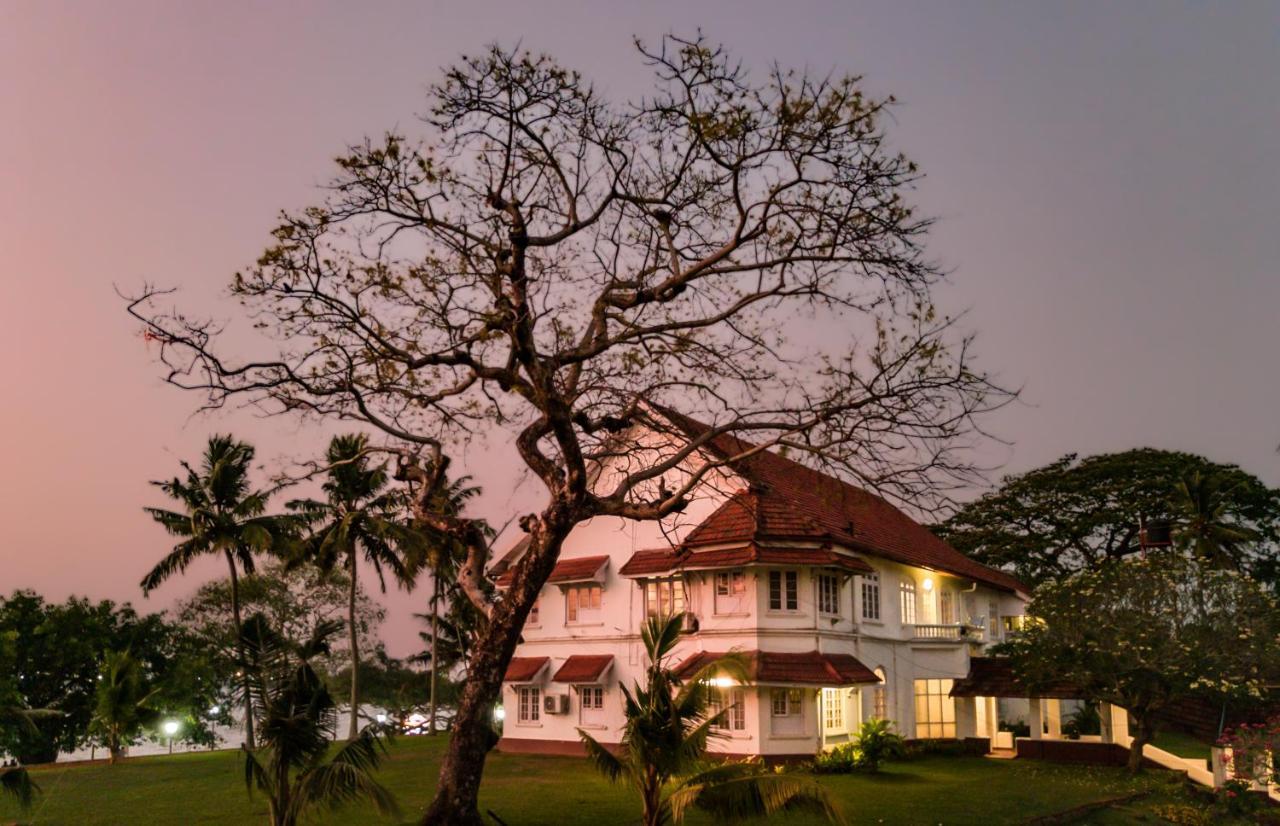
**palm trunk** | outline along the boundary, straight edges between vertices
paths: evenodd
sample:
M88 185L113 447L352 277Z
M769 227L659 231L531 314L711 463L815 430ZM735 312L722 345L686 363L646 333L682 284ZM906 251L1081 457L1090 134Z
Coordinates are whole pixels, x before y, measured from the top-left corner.
M433 592L431 599L431 631L430 654L430 694L429 735L436 736L437 704L437 646L438 624L437 620L439 589L439 578L438 573L432 572Z
M357 576L357 555L352 548L350 555L350 584L348 614L350 638L351 666L350 710L350 719L348 739L353 740L359 735L358 711L359 707L358 682L359 652L358 645L358 632L356 624Z
M245 658L245 652L242 642L242 623L238 588L239 584L235 561L230 551L226 551L226 557L229 565L234 626L236 638L236 648L243 662ZM245 746L251 751L255 749L254 723L252 700L249 691L249 676L247 672L243 673L245 697Z

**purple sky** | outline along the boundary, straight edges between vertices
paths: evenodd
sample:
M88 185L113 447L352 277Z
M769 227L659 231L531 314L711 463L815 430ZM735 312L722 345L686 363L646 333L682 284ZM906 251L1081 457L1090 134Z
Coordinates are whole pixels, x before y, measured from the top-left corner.
M201 566L142 601L136 583L169 542L139 509L158 500L146 481L175 473L179 458L195 456L209 432L231 430L258 443L263 460L304 455L324 439L312 428L236 414L191 418L197 400L164 386L112 289L151 280L182 287L183 306L228 316L233 308L218 301L231 273L257 257L278 209L306 204L345 144L392 127L411 128L438 67L495 39L552 53L621 98L645 91L649 78L630 49L630 38L703 28L755 67L769 62L863 73L871 90L901 98L892 137L927 172L918 203L941 219L929 248L955 276L942 295L947 310L968 309L984 366L1025 389L1025 401L989 423L1015 446L987 452L1018 472L1072 450L1088 453L1146 445L1193 450L1246 468L1280 485L1280 381L1280 273L1280 5L1272 3L616 3L193 4L10 2L0 3L0 468L0 590L31 586L58 600L73 592L164 608L222 569ZM490 490L481 510L499 520L521 496L503 464L479 454L469 468ZM392 617L383 634L394 654L411 650L422 596L388 596Z

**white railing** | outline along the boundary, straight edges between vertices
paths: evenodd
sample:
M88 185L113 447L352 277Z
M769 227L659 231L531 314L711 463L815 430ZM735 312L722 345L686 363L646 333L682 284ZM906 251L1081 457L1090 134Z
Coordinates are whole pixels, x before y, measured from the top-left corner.
M974 641L981 641L983 637L982 629L962 624L916 624L910 627L913 638L923 640Z

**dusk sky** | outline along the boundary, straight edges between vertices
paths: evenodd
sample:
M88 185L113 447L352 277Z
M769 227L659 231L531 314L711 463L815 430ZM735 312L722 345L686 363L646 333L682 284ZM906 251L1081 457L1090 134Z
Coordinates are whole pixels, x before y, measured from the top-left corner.
M861 2L581 3L73 3L0 0L0 468L0 591L31 587L58 601L75 592L161 610L226 570L216 562L196 567L143 600L137 582L171 544L140 508L164 502L146 482L174 474L214 431L254 440L267 469L313 453L328 437L313 426L231 412L193 417L200 399L168 387L112 286L134 290L145 280L181 288L181 306L225 319L236 309L224 296L229 277L263 250L276 212L313 202L345 145L394 127L413 131L438 68L493 41L549 52L620 100L646 92L651 82L630 41L702 29L759 70L770 64L861 73L872 91L900 98L890 136L926 172L917 203L940 220L927 246L953 277L939 296L977 334L980 363L1025 396L986 424L1012 446L991 445L981 455L1014 473L1074 451L1087 454L1146 445L1198 452L1280 482L1280 3L865 3ZM467 468L488 490L478 510L499 522L530 497L496 451L471 455ZM386 597L392 616L382 633L393 655L411 652L426 593Z

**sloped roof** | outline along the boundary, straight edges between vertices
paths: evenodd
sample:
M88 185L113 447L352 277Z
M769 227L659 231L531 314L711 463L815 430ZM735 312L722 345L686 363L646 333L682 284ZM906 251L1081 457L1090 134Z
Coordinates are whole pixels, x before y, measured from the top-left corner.
M734 542L765 542L771 539L823 539L904 564L933 569L1009 591L1027 591L1026 587L1015 577L970 559L877 495L769 451L762 451L728 464L749 483L749 488L732 496L684 539L687 547ZM720 435L706 442L707 450L724 461L752 449L754 445L729 435ZM692 440L704 436L710 427L672 410L659 411Z
M510 661L504 676L504 682L528 682L533 680L549 662L549 657L513 657Z
M678 570L702 570L740 567L746 565L804 565L827 566L857 573L872 573L873 569L860 559L823 548L779 548L761 547L754 544L736 548L696 551L685 549L651 550L637 551L619 570L620 575L632 577L672 572Z
M1000 657L970 657L970 672L963 678L956 680L950 693L951 697L1038 697L1064 699L1079 699L1086 696L1081 688L1065 682L1056 682L1031 689L1015 674L1011 661Z
M558 561L547 580L548 583L563 583L592 580L597 578L601 570L610 561L607 555L563 559ZM497 586L508 586L514 578L514 570L507 569L497 580Z
M806 684L831 686L842 685L877 684L881 682L880 678L852 655L814 651L806 652L776 652L750 650L731 652L745 661L748 679L753 683ZM676 667L675 673L682 678L687 678L703 667L729 656L729 652L696 652Z
M564 683L586 683L597 682L614 661L613 655L570 655L552 678L552 681Z

